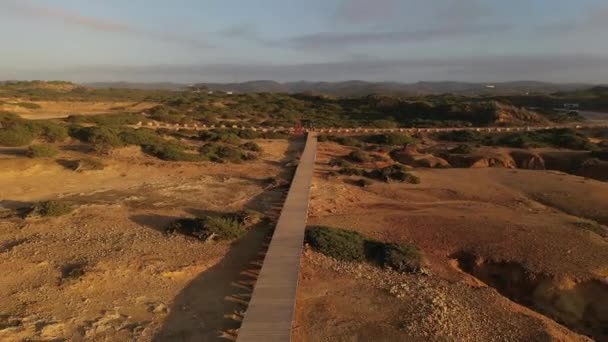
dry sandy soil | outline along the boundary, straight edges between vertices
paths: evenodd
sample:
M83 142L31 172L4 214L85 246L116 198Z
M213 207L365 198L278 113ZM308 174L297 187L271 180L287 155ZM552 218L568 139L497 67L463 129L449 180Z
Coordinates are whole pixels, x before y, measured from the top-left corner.
M153 103L143 102L101 102L79 101L36 101L13 99L4 99L0 98L0 111L6 111L20 115L23 119L36 120L60 118L65 118L71 115L90 115L105 114L115 112L139 112L157 105ZM35 109L30 109L17 105L20 102L37 104L40 108Z
M348 154L349 148L329 143L322 143L318 154L318 170L313 187L309 223L354 230L380 241L415 244L424 251L429 262L428 275L402 275L370 265L339 262L311 251L306 252L302 262L294 335L297 341L585 341L593 330L597 341L608 339L608 239L588 229L608 226L608 183L552 171L518 170L489 168L471 169L414 169L422 182L418 185L374 182L370 187L362 188L344 182L344 177L326 178L327 163L331 158Z
M0 341L209 341L233 337L249 295L260 257L265 248L273 219L282 204L286 188L267 188L265 180L270 177L277 177L285 172L284 161L298 153L301 142L257 141L265 149L262 158L254 162L236 165L164 162L142 154L138 148L121 149L103 161L109 165L102 171L71 172L53 160L31 160L10 155L0 159L0 206L6 209L0 211L0 262L2 269L0 280ZM181 235L167 236L162 231L171 220L212 212L235 212L246 208L259 211L268 216L272 222L252 226L245 237L234 243L204 243ZM13 216L6 208L15 209L34 201L60 199L78 206L75 212L59 218L25 219ZM66 148L59 159L77 159L83 156L78 152Z

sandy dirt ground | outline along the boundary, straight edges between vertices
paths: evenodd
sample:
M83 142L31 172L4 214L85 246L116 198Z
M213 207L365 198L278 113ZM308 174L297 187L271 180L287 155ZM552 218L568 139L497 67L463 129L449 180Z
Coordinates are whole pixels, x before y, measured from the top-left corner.
M61 118L65 118L71 115L90 115L105 114L115 112L140 112L157 104L146 102L101 102L79 101L34 101L14 99L4 99L0 98L0 111L6 111L18 114L25 119L34 120ZM36 109L31 109L16 105L21 102L35 104L41 107Z
M284 174L284 162L296 156L302 143L278 140L257 142L265 149L259 161L236 165L221 165L209 163L169 163L144 155L136 147L119 150L103 161L109 165L102 171L71 172L53 160L31 160L18 157L0 158L0 205L4 208L0 222L0 262L2 269L0 280L0 341L207 341L233 339L246 303L275 218L284 199L286 188L267 188L266 179ZM235 212L246 208L260 211L272 221L251 227L245 237L233 243L205 243L182 236L167 236L161 231L174 219L218 212ZM23 219L8 215L6 208L20 208L31 201L60 199L78 206L75 212L59 218ZM64 150L58 158L75 159L82 157L79 152Z
M360 265L338 262L308 250L303 259L294 333L297 341L576 341L587 338L532 310L516 303L459 268L456 255L467 252L495 265L509 265L543 277L570 284L608 280L608 240L585 227L608 224L608 183L552 171L496 169L416 169L412 171L422 180L420 185L374 182L370 187L361 188L345 182L343 177L326 179L327 163L331 158L346 155L350 149L334 144L320 144L317 175L313 187L309 223L355 230L380 241L415 244L421 248L429 261L428 275L401 275L369 265ZM587 300L605 301L608 284Z

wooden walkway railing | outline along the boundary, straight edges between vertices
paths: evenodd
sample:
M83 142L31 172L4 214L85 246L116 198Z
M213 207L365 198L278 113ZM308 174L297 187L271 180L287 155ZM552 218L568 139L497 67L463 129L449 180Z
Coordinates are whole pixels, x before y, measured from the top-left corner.
M317 145L317 139L315 133L310 133L307 138L306 144L300 160L285 202L258 278L247 310L237 338L237 342L290 342L295 305L300 265L300 258L302 253L309 201L310 190L313 174Z

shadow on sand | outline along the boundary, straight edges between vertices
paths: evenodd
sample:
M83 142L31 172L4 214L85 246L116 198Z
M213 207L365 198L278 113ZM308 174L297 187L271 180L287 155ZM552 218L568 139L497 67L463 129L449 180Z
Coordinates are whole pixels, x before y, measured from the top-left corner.
M264 213L271 221L258 224L251 228L246 235L232 244L230 250L220 263L202 273L184 288L174 300L168 316L160 330L154 337L154 342L177 341L234 341L241 323L255 285L275 225L289 187L270 188L247 203L246 208ZM136 222L162 232L167 224L177 218L167 217L142 216L131 218ZM288 161L300 152L304 145L304 139L291 139L289 148L284 161ZM289 167L279 177L289 176L293 174L293 170ZM194 209L188 211L196 216L207 212Z

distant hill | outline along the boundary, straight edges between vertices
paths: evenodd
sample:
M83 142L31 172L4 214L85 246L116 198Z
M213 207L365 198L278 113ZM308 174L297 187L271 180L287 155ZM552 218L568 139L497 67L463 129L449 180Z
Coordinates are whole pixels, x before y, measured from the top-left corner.
M268 80L258 80L239 83L200 83L193 85L170 83L130 83L126 82L104 83L88 83L84 86L96 88L152 89L165 90L181 90L193 87L205 90L241 93L266 92L273 93L303 93L320 94L344 97L345 96L363 96L373 94L400 95L434 95L450 93L460 95L509 95L538 94L548 94L558 92L569 92L581 90L593 87L589 84L560 84L532 81L525 81L494 83L438 82L419 82L409 84L405 83L387 82L345 81L341 82L309 82L305 81L284 83Z
M306 93L344 97L364 96L372 94L397 95L406 95L410 96L423 95L436 95L450 93L458 95L486 95L490 96L497 95L548 94L558 92L567 92L585 89L593 86L588 84L559 84L531 81L525 81L494 83L436 82L419 82L410 84L391 82L370 82L353 80L341 82L308 82L304 81L283 83L272 81L254 81L239 83L199 83L194 86L214 91L230 91L240 93L260 92L285 93Z
M167 90L176 91L188 89L188 85L168 82L146 83L117 82L97 82L95 83L84 83L83 85L87 87L101 89L113 88L116 89L129 89L152 90Z

